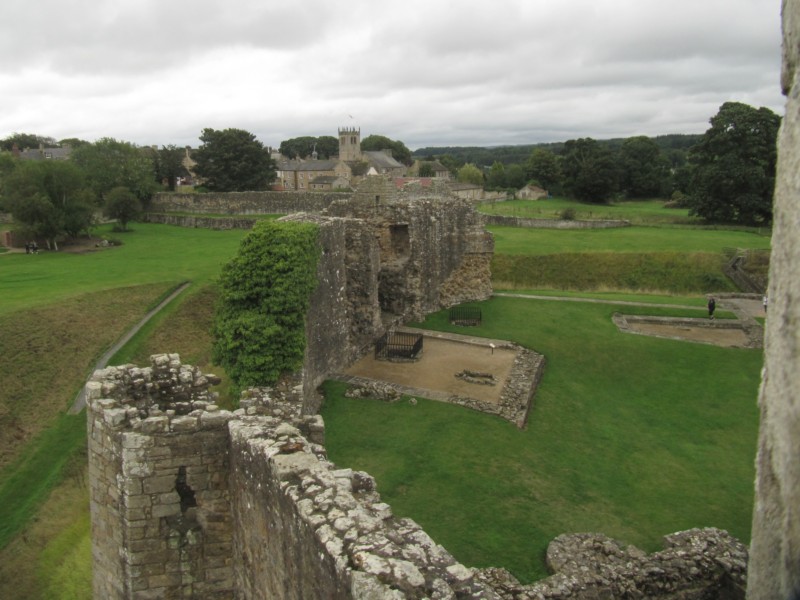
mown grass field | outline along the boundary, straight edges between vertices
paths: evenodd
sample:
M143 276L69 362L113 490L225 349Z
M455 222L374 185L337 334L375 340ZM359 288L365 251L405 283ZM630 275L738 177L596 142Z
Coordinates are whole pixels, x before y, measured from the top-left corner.
M652 550L659 535L691 524L724 526L744 539L748 536L752 490L752 455L744 466L742 457L755 446L755 391L760 354L618 334L609 321L612 307L497 298L486 304L492 316L479 334L517 340L547 355L549 365L528 430L522 432L496 419L435 403L385 405L345 401L332 395L325 408L334 458L344 466L361 466L376 475L385 498L393 502L397 513L413 516L465 563L504 565L525 579L543 575L542 552L550 534L592 527ZM107 226L99 233L123 241L123 246L91 253L8 254L0 258L0 364L7 376L0 393L0 548L0 597L86 598L90 567L86 508L83 415L73 418L62 416L97 357L175 285L189 279L195 284L116 355L111 363L145 363L151 353L177 350L185 361L225 375L210 364L210 323L214 299L213 281L246 232L184 229L160 225L133 224L134 233L113 235ZM702 305L701 289L689 289L680 297L635 295L617 290L590 294L598 297ZM537 242L517 231L498 241L498 258L518 247L521 256L535 256ZM588 254L632 254L611 237L598 237ZM552 237L562 255L578 253L578 238ZM682 253L684 229L670 229L663 243ZM707 477L721 492L708 493L697 480L703 465L709 466ZM707 252L738 244L725 237L708 243ZM544 287L525 278L516 288L537 291ZM561 268L562 283L580 263ZM696 498L680 499L687 489L701 490ZM426 326L447 328L437 315ZM658 282L673 275L661 269ZM346 441L346 435L370 439ZM747 233L743 239L766 239Z
M467 330L469 334L516 341L546 355L548 363L526 431L521 431L500 419L435 402L385 404L377 401L345 399L339 385L330 383L324 407L329 455L336 463L368 471L376 477L382 496L399 515L413 518L468 566L505 566L525 582L546 576L543 558L548 541L562 532L599 531L651 551L659 548L661 535L701 525L725 528L744 541L749 541L757 428L756 398L762 357L759 350L737 350L619 333L610 320L615 306L496 297L482 304L483 326ZM425 327L464 333L447 322L445 311L429 317ZM675 314L671 309L647 308L647 314Z
M499 255L546 255L568 253L649 253L662 252L695 253L720 253L726 248L769 249L771 237L752 232L715 229L714 230L677 228L631 227L579 230L533 229L499 226L488 226L495 239L495 252Z

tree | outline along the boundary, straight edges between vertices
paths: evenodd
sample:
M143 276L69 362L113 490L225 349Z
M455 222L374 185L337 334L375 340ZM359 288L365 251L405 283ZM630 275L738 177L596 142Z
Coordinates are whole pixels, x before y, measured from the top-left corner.
M421 162L419 166L418 173L418 177L435 177L435 172L433 166L430 162Z
M195 171L199 177L203 178L203 183L210 191L254 191L267 189L276 176L275 166L268 150L250 133L244 130L232 128L221 130L205 128L200 137L202 144L192 155L196 162Z
M457 181L463 183L468 183L480 186L484 186L484 177L482 171L476 166L474 164L468 163L459 168L457 172Z
M58 146L63 147L61 148L68 146L73 149L77 148L84 145L91 144L88 141L77 138L66 138L58 141Z
M645 136L639 136L626 139L620 148L618 161L621 180L621 188L629 198L650 198L665 195L669 168L669 163L654 140Z
M506 175L504 166L500 161L495 161L490 168L486 179L487 187L491 189L502 189L506 187Z
M317 138L310 136L302 136L282 141L279 147L280 154L292 159L310 157L317 143ZM338 151L338 139L337 141L337 153Z
M91 225L93 214L91 199L92 195L86 183L83 172L75 165L67 161L20 161L16 168L8 174L5 183L6 204L17 223L22 223L32 236L45 239L49 247L54 247L57 251L57 238L63 234L75 236Z
M33 149L38 148L41 144L45 147L54 147L58 145L55 139L51 137L42 136L34 134L18 133L14 133L0 141L0 149L10 151L16 143L18 150Z
M167 186L170 191L175 191L178 177L185 177L189 174L183 163L186 151L184 148L180 148L173 145L163 146L156 154L154 158L155 166L156 178L159 183L167 182Z
M772 205L777 157L776 141L781 118L766 107L758 108L736 102L725 102L710 121L711 126L705 133L699 143L690 150L691 174L688 189L690 200L690 213L711 221L758 225L770 223L772 219Z
M151 150L140 148L130 143L109 138L103 138L94 143L82 145L72 151L71 161L80 166L84 171L97 203L103 205L105 201L105 195L113 189L120 186L128 188L141 201L147 201L158 187L155 178L155 167Z
M456 177L459 169L465 164L464 161L458 159L449 154L443 154L438 159L441 164L448 169L452 176Z
M518 190L524 187L527 181L525 170L520 164L511 164L506 170L506 186Z
M239 387L268 385L276 382L282 373L298 370L302 365L305 349L305 318L310 296L316 285L316 266L319 253L316 225L310 223L265 221L258 222L242 242L238 253L223 269L220 279L220 297L215 311L213 353L214 362L222 366Z
M606 146L601 145L595 140L591 138L582 138L575 140L570 140L565 143L562 162L565 184L570 194L576 199L587 202L602 203L610 199L617 188L617 169L612 153Z
M534 180L545 189L550 190L558 184L561 180L562 176L558 158L553 152L540 148L536 148L531 152L526 165L527 177Z
M119 225L118 230L122 231L126 231L128 222L132 221L138 218L142 211L142 205L138 198L126 187L120 186L110 190L106 197L104 213L107 217L118 220Z
M384 136L378 135L371 135L361 140L361 149L365 151L379 151L388 149L392 151L392 156L399 162L409 166L414 163L410 151L403 142L392 140Z

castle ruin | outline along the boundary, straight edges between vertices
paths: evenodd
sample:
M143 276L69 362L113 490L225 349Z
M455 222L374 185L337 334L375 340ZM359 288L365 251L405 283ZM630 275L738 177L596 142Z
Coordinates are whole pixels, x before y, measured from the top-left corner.
M268 389L249 390L236 412L220 411L208 389L215 379L181 363L177 355L155 355L149 367L120 366L98 371L87 385L95 598L103 598L486 598L521 599L580 598L667 598L672 599L743 598L746 577L748 599L800 598L800 413L797 400L800 297L800 247L795 226L800 220L798 87L800 0L784 0L784 90L789 100L781 133L765 351L766 363L760 396L761 416L756 497L749 574L746 548L722 531L696 530L666 536L664 551L649 555L595 534L560 536L549 546L547 559L555 575L531 585L521 585L502 569L470 569L459 563L412 521L395 517L380 497L371 476L330 464L324 453L324 429L312 389L329 372L344 364L387 327L454 302L485 296L490 243L477 218L451 201L417 198L419 207L401 205L388 183L376 179L347 202L333 203L323 212L289 217L315 220L321 227L320 283L309 314L308 351L302 373Z

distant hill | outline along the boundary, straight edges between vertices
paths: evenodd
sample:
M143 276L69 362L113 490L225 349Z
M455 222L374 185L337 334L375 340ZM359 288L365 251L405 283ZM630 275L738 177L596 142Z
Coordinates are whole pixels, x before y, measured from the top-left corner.
M518 164L525 163L534 148L543 148L559 154L563 147L565 142L555 142L524 145L485 147L453 146L420 148L412 152L412 157L418 159L448 155L460 162L471 163L482 166L489 166L496 161L506 164ZM664 152L674 151L685 152L700 140L702 134L669 134L651 137ZM606 144L615 149L619 148L627 138L615 138L607 140L597 140L602 144Z

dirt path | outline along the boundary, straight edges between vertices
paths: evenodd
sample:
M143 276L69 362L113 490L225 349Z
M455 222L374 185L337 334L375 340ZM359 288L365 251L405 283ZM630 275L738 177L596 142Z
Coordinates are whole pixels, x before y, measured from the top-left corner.
M169 304L186 289L191 285L191 282L185 282L176 289L156 307L145 315L145 317L126 333L110 348L103 354L94 366L93 371L100 369L105 368L112 356L118 352L145 324ZM78 414L85 406L85 390L81 388L67 414Z

